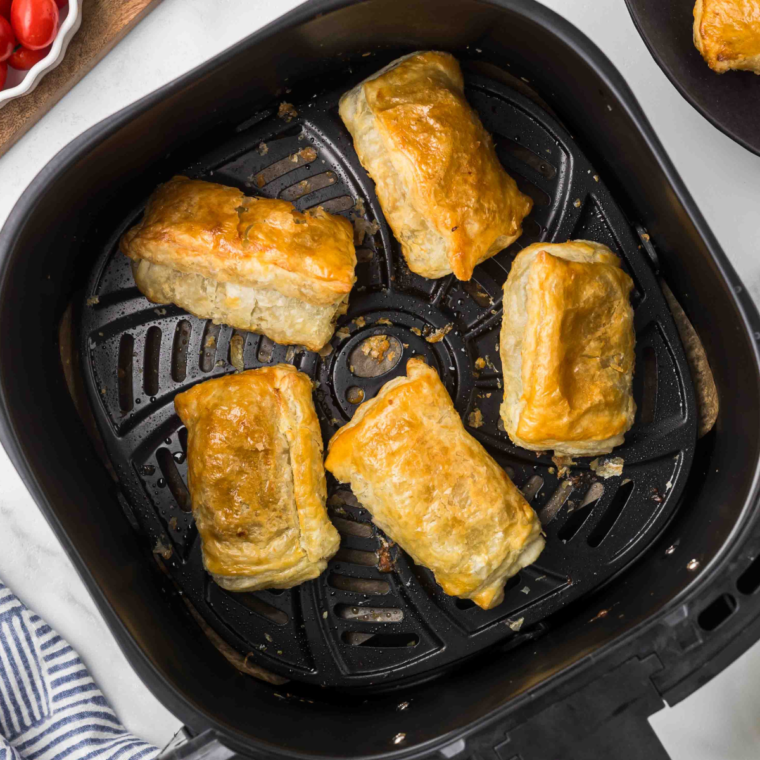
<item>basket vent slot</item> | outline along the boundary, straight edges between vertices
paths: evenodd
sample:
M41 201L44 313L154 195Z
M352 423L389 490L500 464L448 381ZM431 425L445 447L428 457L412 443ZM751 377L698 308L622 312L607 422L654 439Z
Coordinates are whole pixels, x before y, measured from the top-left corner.
M750 595L757 591L760 586L760 556L758 556L750 564L737 580L736 586L739 592L745 595Z
M178 470L172 454L167 448L161 447L156 454L156 459L169 488L178 506L185 512L191 512L191 502L189 492Z
M567 500L574 489L573 483L569 480L562 480L557 488L540 512L540 521L544 526L553 520Z
M227 594L233 599L255 613L269 620L280 627L288 624L290 619L286 612L280 610L260 599L253 593L245 593L239 594Z
M716 599L701 612L697 619L698 624L702 630L709 632L714 631L724 623L736 610L738 606L735 598L729 594L724 594Z
M332 573L329 577L329 584L334 588L338 590L368 595L387 595L390 591L390 585L387 581L351 577L335 573Z
M566 543L572 539L583 526L591 514L593 507L603 495L605 490L602 484L597 482L592 484L580 505L571 512L563 526L559 530L557 535L559 540Z
M341 547L335 555L335 560L368 567L375 567L377 564L377 556L374 552L352 549Z
M287 188L280 193L280 198L291 202L322 188L335 184L336 180L335 173L328 171L307 178Z
M643 351L642 360L643 365L642 370L643 381L642 390L642 398L639 411L641 424L646 425L651 424L654 420L656 408L657 394L657 359L655 349L650 346L646 346Z
M347 631L342 636L344 642L352 646L392 648L409 647L415 647L419 642L419 635L411 633L373 634L361 632Z
M624 510L625 506L633 492L634 486L633 480L619 487L610 504L604 513L600 521L589 536L587 544L593 548L599 546L612 529L615 523Z
M146 335L145 342L143 372L143 387L146 394L152 397L157 395L159 390L159 372L162 332L160 328L156 326L151 326L148 330Z
M209 320L206 324L204 329L202 341L200 361L200 367L203 372L208 373L214 368L216 360L216 351L217 341L221 330L221 326L215 324Z
M403 610L398 608L380 607L361 607L344 604L340 604L335 606L335 612L339 618L363 622L376 623L398 623L403 621L404 617Z
M126 333L121 336L119 345L118 364L117 375L118 373L118 393L120 409L124 412L130 412L134 406L133 387L133 362L134 340L133 335Z
M263 363L267 363L271 362L274 352L275 345L273 341L264 335L260 342L257 357L259 362Z
M320 206L329 213L336 214L351 209L354 205L354 201L350 196L344 195L309 207L311 209ZM358 257L359 251L357 251L357 259Z
M373 534L373 530L371 525L331 515L331 520L340 533L365 538L372 538Z
M536 475L530 477L521 490L525 499L530 503L531 503L542 487L544 482L540 476Z
M190 322L186 320L180 320L176 326L173 343L171 366L171 374L173 381L179 383L185 380L187 373L187 360L188 346L192 331L192 326Z

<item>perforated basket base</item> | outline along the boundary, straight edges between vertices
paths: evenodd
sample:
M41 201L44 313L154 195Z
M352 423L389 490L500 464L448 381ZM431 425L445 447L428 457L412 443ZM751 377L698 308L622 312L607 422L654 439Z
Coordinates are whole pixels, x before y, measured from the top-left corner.
M135 288L127 259L117 251L118 236L138 219L142 207L129 213L93 269L80 324L84 376L96 419L130 511L151 550L156 550L175 585L221 638L252 662L289 679L344 688L385 688L425 677L496 643L516 643L538 635L547 617L614 576L647 548L673 514L689 472L696 435L695 400L685 356L656 279L626 219L569 134L541 108L506 85L469 75L466 94L495 140L500 160L536 203L518 243L477 267L472 281L428 280L410 273L382 215L372 184L359 164L337 112L338 96L363 75L348 69L342 88L295 102L299 115L288 123L271 108L241 125L236 136L186 169L188 175L239 187L249 193L292 200L300 210L318 205L356 219L356 200L363 200L365 222L380 225L358 245L358 281L329 356L277 345L259 335L243 333L245 368L288 361L319 382L315 398L325 441L353 415L358 387L368 399L387 381L403 373L407 358L422 354L439 372L471 434L483 444L522 489L542 518L548 543L538 562L509 581L504 603L489 612L443 594L428 571L413 564L397 547L390 548L391 573L378 568L379 533L346 488L330 481L330 513L343 538L340 551L320 578L291 590L232 594L215 585L203 570L185 482L186 432L173 410L173 396L195 383L232 372L229 352L233 329L191 317L176 307L151 305ZM498 350L501 290L516 252L532 242L586 238L604 243L620 255L635 284L633 295L637 341L635 396L638 407L636 423L615 455L625 460L623 475L599 480L586 460L579 460L570 478L559 479L552 460L513 446L498 422L502 391ZM375 335L395 336L403 349L402 361L384 375L366 378L352 373L350 355L365 338ZM440 342L427 342L426 335L450 324L454 326ZM153 190L159 177L146 182L145 197Z

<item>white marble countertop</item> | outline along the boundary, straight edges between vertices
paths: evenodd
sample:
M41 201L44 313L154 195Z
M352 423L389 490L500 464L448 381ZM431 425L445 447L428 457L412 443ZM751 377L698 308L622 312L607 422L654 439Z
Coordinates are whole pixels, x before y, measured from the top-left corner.
M297 0L166 0L149 16L0 161L0 225L28 183L60 148L93 124L213 56L298 4ZM623 0L545 0L546 4L567 17L600 46L627 79L686 184L746 286L760 301L760 254L757 241L760 218L760 160L721 134L685 102L653 61L630 20ZM126 726L141 737L163 746L181 725L143 686L120 652L84 586L5 455L0 448L0 577L29 605L61 633L77 649ZM718 677L674 708L666 708L652 718L652 723L673 760L756 760L760 755L760 642Z

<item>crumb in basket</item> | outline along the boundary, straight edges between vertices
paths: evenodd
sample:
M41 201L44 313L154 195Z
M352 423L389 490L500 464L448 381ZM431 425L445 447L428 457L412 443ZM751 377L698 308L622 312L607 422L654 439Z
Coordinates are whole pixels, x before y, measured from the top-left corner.
M366 235L373 236L379 231L379 224L375 221L369 222L362 217L360 217L353 220L354 230L354 241L355 245L361 246L363 243Z
M385 318L380 318L374 323L378 325L383 325L392 326L393 324L389 319Z
M310 162L314 161L317 157L317 153L315 149L311 146L307 146L299 150L297 154L304 162Z
M266 155L269 151L269 149L266 143L262 142L258 145L257 149L258 153L262 156Z
M453 328L453 323L448 323L447 325L434 331L429 335L425 337L426 341L430 343L437 343L441 341Z
M245 341L241 334L236 334L232 336L230 343L230 362L236 370L241 372L245 369L243 356Z
M600 477L605 479L622 475L623 470L624 459L620 457L615 457L607 459L596 458L590 462L590 469Z
M99 297L97 296L92 296L88 298L87 297L86 304L88 306L93 306L99 304Z
M482 357L478 357L475 362L475 369L481 371L479 370L483 370L486 366L486 363L484 358Z
M365 318L360 316L356 318L352 321L356 324L357 327L361 328L365 326L366 322Z
M291 120L297 117L298 113L295 107L290 103L284 101L279 104L277 116L287 122L293 121Z
M378 362L382 362L385 358L387 353L392 346L386 335L376 335L367 339L362 345L361 350L363 354Z
M473 428L479 428L483 426L484 422L482 411L477 407L468 415L468 425Z

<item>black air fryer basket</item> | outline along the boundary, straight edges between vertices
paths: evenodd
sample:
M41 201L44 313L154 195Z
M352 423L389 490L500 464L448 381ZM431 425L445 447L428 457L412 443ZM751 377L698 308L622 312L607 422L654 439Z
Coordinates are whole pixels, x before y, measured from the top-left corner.
M665 757L646 717L688 695L738 656L759 636L760 532L756 507L760 428L760 318L617 71L587 39L556 15L530 0L371 0L308 3L205 65L93 128L61 152L26 190L0 235L0 318L7 327L0 348L1 440L78 568L125 653L146 684L187 726L188 742L169 751L180 756L323 757L427 756L500 758ZM438 370L470 432L484 444L534 504L548 537L540 560L509 582L504 603L489 612L442 594L430 575L386 542L348 490L331 481L329 509L343 542L321 578L285 592L226 593L204 574L186 486L186 432L172 409L175 394L200 381L232 372L231 344L241 341L246 368L288 361L315 379L315 400L325 440L388 380L402 373L408 356L421 355ZM319 205L350 218L360 230L358 281L328 353L289 348L146 301L135 287L117 238L138 219L154 186L179 173L237 186L249 194L285 198L302 210ZM626 460L623 474L602 480L584 459L564 478L550 459L513 447L497 422L502 389L498 351L501 288L515 254L529 242L592 238L616 250L634 281L637 420L617 455ZM468 98L494 136L499 158L535 204L519 242L477 268L472 282L422 279L408 271L336 110L339 95L393 58L416 49L449 49L463 64ZM702 339L720 395L720 413L714 430L698 440L698 387L660 286L668 283ZM382 373L357 371L363 340L388 335L404 358ZM298 116L279 112L282 101L293 104ZM444 327L442 341L426 340Z

